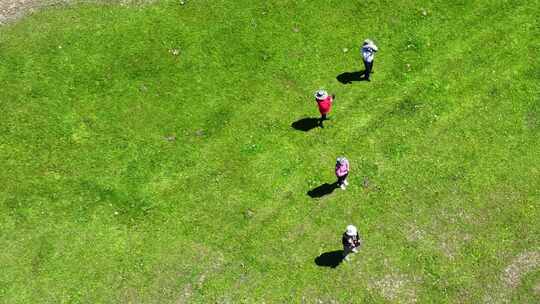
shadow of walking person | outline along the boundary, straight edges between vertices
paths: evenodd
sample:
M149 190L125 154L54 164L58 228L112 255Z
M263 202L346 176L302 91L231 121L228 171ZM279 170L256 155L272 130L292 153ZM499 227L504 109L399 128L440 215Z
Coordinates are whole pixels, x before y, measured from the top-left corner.
M315 264L319 266L324 267L336 268L343 260L343 250L338 250L334 251L328 252L323 253L315 259Z
M362 81L367 80L363 77L366 71L359 71L355 72L345 72L337 76L336 78L340 83L345 84L350 84L354 81Z
M332 193L337 187L338 189L337 182L331 184L325 183L307 192L308 195L312 198L319 198Z
M311 118L303 118L299 120L292 123L291 126L294 129L306 132L310 130L319 126L320 119L319 118L315 118L309 117Z

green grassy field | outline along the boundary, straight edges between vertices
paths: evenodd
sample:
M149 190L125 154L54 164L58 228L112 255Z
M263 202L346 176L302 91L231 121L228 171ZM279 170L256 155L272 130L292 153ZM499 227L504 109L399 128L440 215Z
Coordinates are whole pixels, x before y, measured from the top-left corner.
M182 6L173 0L147 6L79 6L46 10L0 29L0 303L539 303L540 297L540 123L539 4L537 0L427 1L303 1L193 0ZM340 238L347 224L356 223L365 242L361 252L335 269L315 264L316 257L341 249ZM315 128L306 132L290 127L294 122L318 115L312 92L322 87L337 95L331 118L324 129ZM373 38L379 47L372 82L339 83L336 76L363 69L358 50L363 38ZM334 179L333 168L336 156L345 155L351 163L350 187L313 199L307 192Z

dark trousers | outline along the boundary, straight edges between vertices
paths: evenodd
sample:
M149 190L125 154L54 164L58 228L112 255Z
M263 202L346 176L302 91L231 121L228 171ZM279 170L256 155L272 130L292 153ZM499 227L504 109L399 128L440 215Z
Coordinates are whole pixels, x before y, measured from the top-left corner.
M349 174L346 174L340 177L338 177L337 185L339 186L343 185L344 181L347 179L348 175Z
M370 74L372 73L373 63L375 61L369 62L368 63L365 59L364 61L365 69L364 75L365 79L369 80L370 78Z
M327 120L327 114L321 114L321 117L319 121L319 126L323 127L323 121L326 120Z

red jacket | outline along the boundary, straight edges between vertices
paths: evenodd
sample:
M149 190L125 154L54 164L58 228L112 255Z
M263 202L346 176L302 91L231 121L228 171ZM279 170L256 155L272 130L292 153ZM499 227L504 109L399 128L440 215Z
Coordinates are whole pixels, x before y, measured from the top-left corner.
M322 114L326 114L330 112L332 106L333 100L332 96L328 96L323 100L317 100L318 108L320 113Z

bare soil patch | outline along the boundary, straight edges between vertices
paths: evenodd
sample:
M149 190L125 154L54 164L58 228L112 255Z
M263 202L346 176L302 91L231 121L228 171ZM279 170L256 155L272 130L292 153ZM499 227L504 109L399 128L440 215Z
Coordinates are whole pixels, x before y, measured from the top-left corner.
M524 252L512 260L512 261L504 270L501 275L501 281L500 286L493 286L484 299L484 303L509 303L511 295L519 286L524 276L533 271L537 270L540 266L540 251ZM535 289L539 287L535 287Z
M538 282L533 289L536 295L540 296L540 282Z
M540 252L529 252L522 254L512 261L512 262L504 271L503 276L503 280L506 285L511 288L516 288L520 283L523 276L527 273L534 270L540 266Z
M383 297L387 300L392 302L407 303L417 303L416 291L415 286L418 280L416 279L412 279L408 276L403 274L397 273L392 273L387 275L377 280L373 281L370 285L370 289L376 291Z
M0 25L3 25L20 18L26 14L31 13L43 7L52 5L56 4L60 4L64 1L58 0L2 0L0 3Z
M105 4L128 5L141 5L155 2L155 0L108 0L110 1L102 0L0 0L0 26L4 25L17 20L27 15L44 8L56 6L80 4L84 3Z

